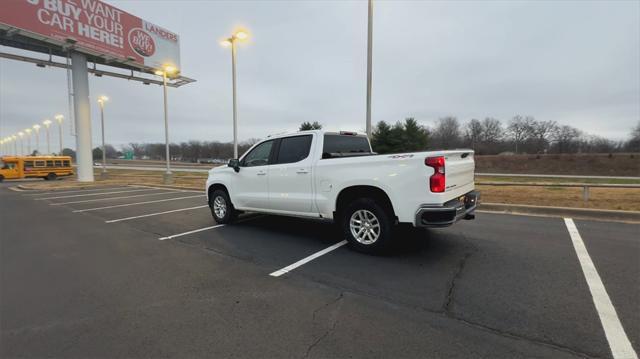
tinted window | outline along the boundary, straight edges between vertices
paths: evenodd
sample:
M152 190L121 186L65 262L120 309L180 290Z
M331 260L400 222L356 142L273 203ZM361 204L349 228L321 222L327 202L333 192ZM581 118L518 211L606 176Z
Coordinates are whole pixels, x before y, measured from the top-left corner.
M55 163L51 160L47 160L49 161L46 161L47 165L47 167L53 167L53 163Z
M58 160L55 161L55 166L57 167L61 167L62 165L62 161Z
M278 153L277 163L281 164L284 163L291 163L298 162L308 157L310 150L312 139L312 135L307 135L303 136L300 136L284 138L281 141Z
M33 161L24 161L24 166L25 168L29 168L33 167L33 163L34 165Z
M45 161L35 161L35 167L44 167L45 165Z
M361 153L370 153L371 151L367 138L362 136L340 135L332 135L328 134L324 136L323 155L328 154L338 154Z
M70 165L70 161L68 160L64 160L64 165L65 167L69 167Z
M271 151L273 144L273 140L271 140L260 144L244 157L243 161L243 166L248 167L257 166L261 166L269 164L269 159Z

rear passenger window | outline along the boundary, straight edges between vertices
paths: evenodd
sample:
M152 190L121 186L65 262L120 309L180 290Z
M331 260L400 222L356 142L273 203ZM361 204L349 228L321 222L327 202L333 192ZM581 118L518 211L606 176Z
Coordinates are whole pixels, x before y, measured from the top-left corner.
M27 168L32 168L34 165L33 161L24 161L24 167Z
M55 166L57 167L61 167L62 165L62 161L58 160L55 161Z
M48 167L52 167L54 166L54 162L52 160L48 160L47 162L46 160L47 166Z
M288 137L281 140L280 146L276 163L279 164L298 162L308 157L309 155L312 139L312 135L303 135L305 136Z
M70 165L70 161L68 160L64 160L64 165L65 167L69 167Z
M35 167L44 167L45 165L45 161L35 161Z

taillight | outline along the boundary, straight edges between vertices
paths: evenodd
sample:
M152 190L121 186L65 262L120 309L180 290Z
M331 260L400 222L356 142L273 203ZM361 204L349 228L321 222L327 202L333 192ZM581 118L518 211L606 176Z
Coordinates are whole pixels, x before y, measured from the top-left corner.
M430 178L430 188L431 192L445 192L445 159L442 155L437 157L429 157L425 158L425 165L434 168L434 174Z

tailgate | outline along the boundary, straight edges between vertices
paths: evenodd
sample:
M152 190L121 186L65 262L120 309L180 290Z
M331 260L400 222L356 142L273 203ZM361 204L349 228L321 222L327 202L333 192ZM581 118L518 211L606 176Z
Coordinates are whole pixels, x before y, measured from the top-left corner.
M445 151L445 173L446 179L445 183L447 192L474 183L474 168L475 170L474 153L470 150L461 150L459 151Z

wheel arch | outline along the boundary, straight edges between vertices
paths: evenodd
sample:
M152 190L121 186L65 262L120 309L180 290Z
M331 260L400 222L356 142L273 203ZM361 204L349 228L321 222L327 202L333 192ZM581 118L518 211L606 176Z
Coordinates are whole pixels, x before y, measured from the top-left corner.
M214 191L218 190L222 190L226 192L230 199L231 195L229 190L227 186L221 183L213 183L208 187L207 192L207 199L209 200L211 197Z
M381 205L389 212L394 220L397 221L396 213L393 207L393 204L388 194L384 190L379 187L370 185L356 185L352 186L346 187L341 190L336 198L334 217L334 219L339 219L342 211L354 200L358 198L371 198Z

